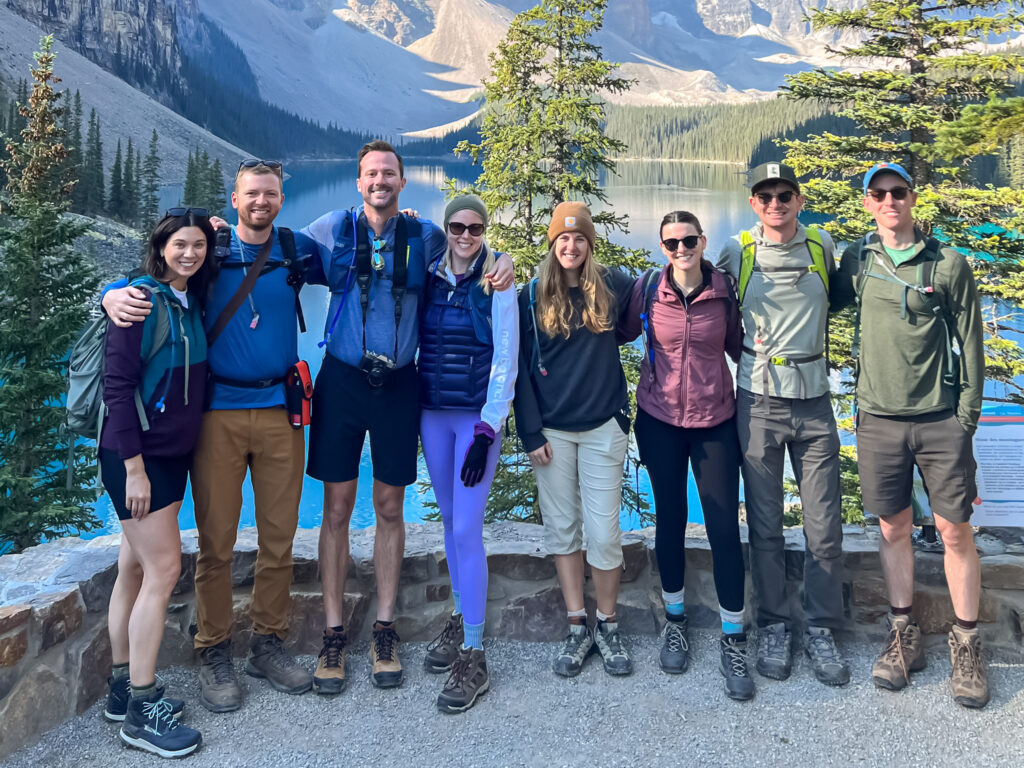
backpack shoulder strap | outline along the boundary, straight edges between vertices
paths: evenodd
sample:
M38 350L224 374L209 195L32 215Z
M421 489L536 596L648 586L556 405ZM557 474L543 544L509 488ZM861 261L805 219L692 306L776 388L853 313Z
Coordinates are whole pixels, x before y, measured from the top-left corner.
M230 255L233 229L229 226L224 226L217 230L215 236L214 258L217 266L223 264Z
M820 228L813 226L808 226L806 229L807 242L812 261L810 271L817 273L824 285L827 294L829 290L829 274L825 258L823 242Z
M741 260L737 291L740 306L742 312L742 302L752 273L754 268L756 256L756 244L748 229L740 233L741 256Z
M295 293L295 310L301 333L307 332L300 297L300 292L305 278L305 264L299 262L297 258L294 233L289 227L277 227L279 245L281 246L283 260L289 271L287 282L293 289Z
M654 362L653 332L651 326L650 317L656 293L661 270L656 268L651 268L644 273L641 284L641 294L643 303L640 317L641 317L644 334L644 340L645 353L653 370Z
M536 286L539 279L535 277L530 280L527 288L528 292L530 314L534 340L533 351L533 358L542 376L547 376L547 371L543 363L540 347L539 336L539 332L536 309Z

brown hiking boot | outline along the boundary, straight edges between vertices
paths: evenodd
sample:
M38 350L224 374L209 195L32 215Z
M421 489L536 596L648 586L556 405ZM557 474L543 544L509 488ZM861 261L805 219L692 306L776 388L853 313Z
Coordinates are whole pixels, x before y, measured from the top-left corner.
M424 659L424 667L427 672L434 673L440 673L450 670L464 642L464 626L462 613L450 616L441 631L428 646Z
M911 622L909 616L889 616L890 629L886 642L886 646L873 666L872 673L873 681L877 687L894 691L902 690L909 682L910 673L922 670L926 664L920 629L917 624Z
M982 708L989 702L989 691L986 668L982 659L982 651L980 635L977 630L964 630L955 625L949 634L949 643L952 667L951 686L955 702L967 708Z
M379 688L389 688L401 686L403 678L403 670L398 655L397 648L400 638L391 624L384 625L379 621L374 624L369 654L372 665L370 677L373 685Z
M267 680L275 690L294 695L299 695L312 689L312 679L310 673L290 654L284 651L282 640L274 633L262 634L254 632L251 637L249 653L246 664L246 672L250 676Z
M327 695L340 694L344 688L345 679L346 636L343 632L336 632L330 628L324 630L322 647L319 654L317 667L313 675L313 688L318 694Z
M485 656L483 649L461 648L452 666L452 670L437 701L437 707L443 713L457 713L465 711L474 705L478 696L486 692L490 686Z
M200 703L208 710L214 712L227 712L236 710L241 707L243 695L235 673L230 648L230 639L226 639L216 645L200 649L199 654L201 665L199 670L200 694Z

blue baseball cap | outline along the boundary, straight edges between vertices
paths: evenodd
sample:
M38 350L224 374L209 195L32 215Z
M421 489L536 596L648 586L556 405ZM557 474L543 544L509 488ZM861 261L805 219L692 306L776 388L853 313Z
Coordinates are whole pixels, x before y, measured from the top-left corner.
M897 175L906 181L913 188L913 180L909 173L900 164L883 162L875 165L869 170L865 176L863 186L865 194L872 180L878 173L887 172Z

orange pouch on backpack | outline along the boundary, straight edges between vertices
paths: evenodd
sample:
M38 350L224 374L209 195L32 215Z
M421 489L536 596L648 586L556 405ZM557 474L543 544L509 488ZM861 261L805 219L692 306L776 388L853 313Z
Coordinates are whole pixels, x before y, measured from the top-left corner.
M307 363L300 360L288 370L285 381L285 391L286 403L290 424L293 429L300 429L310 424L310 412L313 389L313 383Z

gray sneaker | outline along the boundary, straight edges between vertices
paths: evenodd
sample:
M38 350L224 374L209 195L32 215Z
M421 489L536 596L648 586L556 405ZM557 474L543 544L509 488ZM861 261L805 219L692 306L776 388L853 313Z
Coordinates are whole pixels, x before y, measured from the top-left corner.
M850 679L849 667L842 658L836 645L832 632L828 628L811 626L806 629L804 636L804 644L805 652L810 659L815 676L822 683L833 686L842 686L847 684Z
M758 644L756 664L756 669L759 674L765 677L777 680L785 680L790 676L792 669L791 646L792 642L791 635L784 624L780 622L760 628L758 632Z
M219 644L201 649L199 653L201 664L199 672L199 680L201 689L200 703L211 712L227 712L239 709L242 703L242 691L237 680L230 651L230 639L226 639Z
M725 679L727 696L733 700L745 701L753 698L755 691L754 683L749 671L747 661L747 644L745 635L726 634L722 633L720 640L720 670Z
M685 617L677 621L667 620L661 634L662 642L659 658L661 668L664 672L672 674L681 674L687 670L689 661L688 626Z
M290 694L302 694L312 689L312 676L310 672L297 663L293 657L284 651L281 639L275 634L261 634L253 633L245 671L251 676L266 679L276 690Z
M598 622L594 631L594 641L602 657L605 671L611 675L629 675L633 672L632 662L619 634L617 622Z
M553 671L560 676L571 677L578 675L582 668L583 663L594 647L594 640L590 630L586 625L570 625L569 631L564 641L562 648L553 665Z

